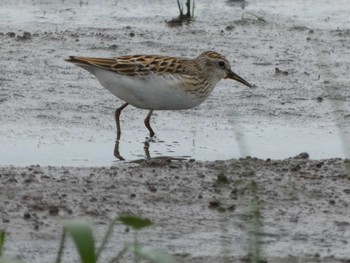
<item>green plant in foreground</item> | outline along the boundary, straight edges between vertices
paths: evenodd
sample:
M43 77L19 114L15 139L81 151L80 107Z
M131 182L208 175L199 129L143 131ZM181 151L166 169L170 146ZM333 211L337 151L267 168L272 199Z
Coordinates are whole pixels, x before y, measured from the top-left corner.
M0 231L0 257L2 257L3 248L5 240L5 232L1 230Z
M6 233L4 231L0 230L0 263L21 263L21 262L12 258L10 258L3 256L3 249L5 241Z
M257 183L253 180L251 183L250 188L253 200L252 199L251 209L250 213L249 220L250 229L248 231L249 235L249 252L250 262L253 263L257 263L261 262L261 231L262 233L261 226L261 214L259 206L258 193L258 187Z
M70 220L63 223L63 231L56 263L60 263L64 245L64 241L67 233L71 236L74 242L81 259L81 263L95 263L97 262L111 235L114 226L118 221L134 230L134 242L125 246L120 252L109 261L111 263L118 262L125 253L130 251L134 256L134 262L139 262L141 258L145 259L150 262L157 263L175 263L174 258L167 254L156 249L149 248L148 246L140 245L137 239L137 231L138 231L151 225L152 223L149 219L145 219L130 215L122 216L113 219L103 239L99 248L95 251L95 243L90 225L88 225L85 221L79 220Z
M149 219L145 219L130 215L124 215L116 218L112 220L104 236L100 246L96 250L95 241L91 227L88 223L79 219L63 221L63 230L58 251L57 257L55 261L57 263L61 263L64 249L64 245L67 235L71 237L76 247L82 263L96 263L98 260L110 237L116 223L119 222L133 229L134 233L134 242L130 244L126 244L123 249L112 258L109 263L119 262L124 254L128 252L132 253L134 256L134 262L139 262L141 258L152 263L176 263L175 259L171 256L157 249L153 249L147 246L138 243L137 234L138 231L153 224ZM0 231L0 263L21 263L21 262L11 258L6 258L2 255L2 251L5 240L5 232Z

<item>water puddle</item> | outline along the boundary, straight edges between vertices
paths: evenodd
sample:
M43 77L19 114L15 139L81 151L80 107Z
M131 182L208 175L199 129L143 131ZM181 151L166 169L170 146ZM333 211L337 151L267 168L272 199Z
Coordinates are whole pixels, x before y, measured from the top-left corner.
M122 158L128 161L132 161L149 158L166 157L202 160L222 160L249 156L261 158L281 159L291 157L303 152L308 152L311 159L319 159L335 157L347 157L345 152L350 150L344 146L336 130L332 131L319 129L309 129L280 126L269 126L264 128L258 127L245 127L246 133L238 134L231 130L204 130L188 132L182 131L159 131L159 137L154 140L150 141L140 135L141 131L129 131L125 130L117 148L115 143L113 131L93 131L87 130L79 131L80 138L67 137L67 139L53 140L49 135L44 138L34 139L17 137L8 139L0 138L1 147L0 152L0 165L17 165L21 166L33 164L63 166L100 166L117 164Z

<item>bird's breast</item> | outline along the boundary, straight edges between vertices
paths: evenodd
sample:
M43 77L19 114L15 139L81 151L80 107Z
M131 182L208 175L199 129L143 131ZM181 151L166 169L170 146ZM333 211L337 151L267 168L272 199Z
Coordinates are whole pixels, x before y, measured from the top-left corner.
M181 77L169 74L163 74L159 75L155 74L149 75L145 77L141 76L127 76L118 74L114 72L100 69L96 69L93 73L97 78L101 84L117 97L126 102L138 108L160 110L174 110L189 109L199 105L208 97L213 88L213 87L208 86L204 89L185 83Z

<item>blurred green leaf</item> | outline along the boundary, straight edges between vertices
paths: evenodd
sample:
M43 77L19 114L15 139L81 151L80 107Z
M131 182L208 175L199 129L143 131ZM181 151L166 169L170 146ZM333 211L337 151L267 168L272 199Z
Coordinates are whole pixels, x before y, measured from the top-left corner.
M150 226L152 223L150 219L146 218L141 218L136 216L130 215L124 215L126 216L121 216L117 219L120 221L125 225L129 226L137 230L143 228Z
M71 220L63 222L63 226L65 231L70 234L77 248L83 263L96 263L95 256L95 247L93 235L90 225L86 222L82 220Z
M5 241L5 232L1 230L0 231L0 257L2 256L3 248Z
M176 263L176 260L170 255L157 249L153 249L147 246L137 245L133 244L128 246L128 250L136 255L144 258L153 263Z

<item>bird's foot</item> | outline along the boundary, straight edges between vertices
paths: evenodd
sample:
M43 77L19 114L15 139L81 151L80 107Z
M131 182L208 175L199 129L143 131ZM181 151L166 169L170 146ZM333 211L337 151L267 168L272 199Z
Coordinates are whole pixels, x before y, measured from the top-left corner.
M120 155L119 146L119 140L120 139L116 140L114 150L114 155L118 160L122 161L126 160Z

